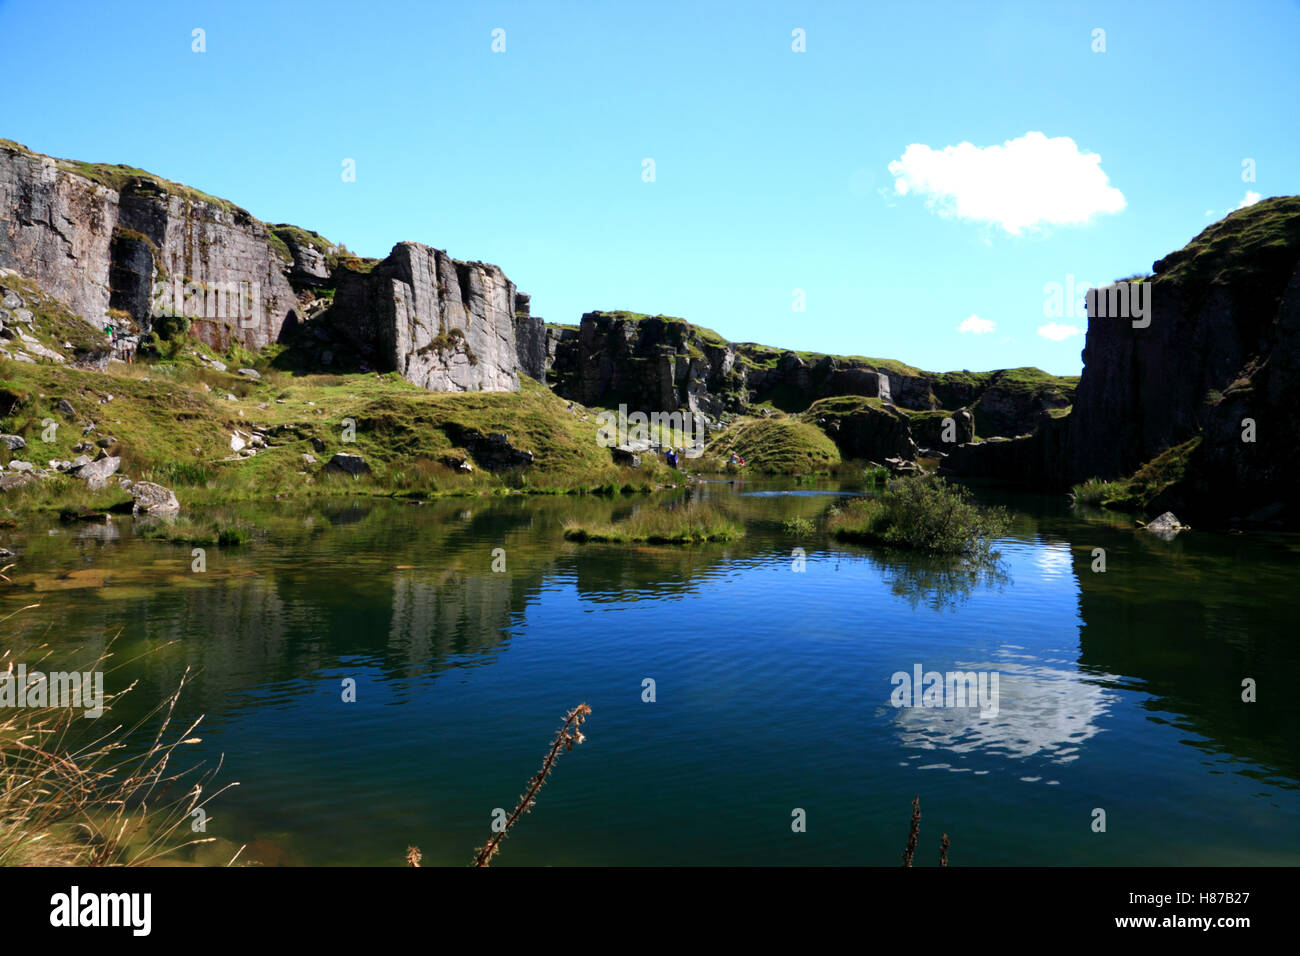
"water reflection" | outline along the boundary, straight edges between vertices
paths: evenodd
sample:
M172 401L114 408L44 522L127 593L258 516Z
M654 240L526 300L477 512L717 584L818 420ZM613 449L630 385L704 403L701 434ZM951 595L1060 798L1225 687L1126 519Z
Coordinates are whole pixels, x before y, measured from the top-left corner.
M248 813L287 831L302 824L284 808L310 805L329 831L383 809L400 843L437 797L448 814L510 795L535 758L530 740L501 768L494 762L524 726L550 732L555 710L593 697L603 737L581 793L587 827L598 828L610 805L635 808L636 819L689 816L689 808L751 786L757 801L784 801L789 781L767 779L772 745L785 745L810 788L853 800L864 773L879 783L922 768L986 778L987 790L951 792L972 802L1028 799L1004 787L1026 781L1094 793L1128 774L1167 773L1151 792L1169 802L1191 787L1206 801L1236 809L1242 797L1221 776L1233 777L1295 813L1282 796L1300 777L1300 707L1291 691L1300 663L1293 634L1295 545L1287 539L1186 536L1169 543L1136 534L1123 522L1075 516L1056 503L1023 499L1001 557L979 564L786 534L786 521L823 515L833 488L771 495L752 485L670 493L660 500L679 507L708 497L736 510L748 532L737 542L686 548L574 544L561 537L565 520L608 521L656 503L644 497L445 500L415 506L388 502L285 502L247 516L262 530L245 548L209 548L207 573L192 573L189 547L134 538L129 519L98 526L33 526L0 538L21 551L15 591L0 593L0 616L37 600L42 606L6 622L5 645L94 655L116 637L121 679L140 679L121 716L137 716L172 689L188 665L197 672L183 703L258 784L240 799L268 801ZM872 682L913 660L931 669L999 672L999 713L986 719L974 708L891 708ZM363 677L362 705L354 712L337 710L339 676ZM456 769L434 772L407 767L410 738ZM652 708L640 701L640 680L649 673L660 678L661 701ZM616 837L641 844L623 862L652 858L661 836ZM337 771L336 752L355 773L348 787L320 789ZM1242 677L1258 681L1258 702L1241 702ZM1204 810L1170 821L1172 839ZM795 574L791 554L804 547L808 568ZM1092 570L1096 548L1106 551L1107 571ZM507 569L493 572L493 552L501 548Z

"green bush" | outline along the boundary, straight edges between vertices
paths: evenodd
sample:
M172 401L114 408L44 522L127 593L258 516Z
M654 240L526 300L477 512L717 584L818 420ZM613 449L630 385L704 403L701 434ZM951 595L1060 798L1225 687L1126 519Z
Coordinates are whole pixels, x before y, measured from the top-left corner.
M861 475L861 479L864 484L870 486L883 486L888 482L889 476L889 470L883 466L878 465L874 465L864 469Z
M994 540L1006 533L1010 523L1009 514L1001 507L988 508L977 505L967 489L949 484L935 475L892 480L880 497L855 499L843 507L839 514L829 518L828 527L839 539L877 542L930 553L988 557Z
M808 537L815 533L815 526L812 521L801 517L787 520L783 525L783 529L786 534L797 537Z

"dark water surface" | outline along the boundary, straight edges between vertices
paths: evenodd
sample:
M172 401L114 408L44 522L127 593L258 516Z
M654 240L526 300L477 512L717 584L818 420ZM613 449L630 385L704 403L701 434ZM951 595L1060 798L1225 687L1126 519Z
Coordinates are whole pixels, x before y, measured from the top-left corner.
M0 533L0 543L21 550L0 614L40 601L4 623L4 644L25 660L42 641L68 661L97 652L116 634L116 660L140 659L109 674L108 690L141 681L113 713L127 721L173 690L187 664L198 671L181 702L185 715L206 714L192 757L226 759L221 779L241 782L212 805L208 832L271 862L400 865L407 845L420 845L426 865L465 864L489 835L493 808L511 809L567 710L583 700L593 708L585 743L569 754L498 858L498 864L898 864L915 793L923 800L920 864L933 865L941 832L950 834L952 864L1300 864L1299 536L1188 533L1169 543L1133 532L1126 518L1074 512L1055 498L1004 498L1017 517L997 567L974 575L941 560L783 533L787 518L818 518L836 498L771 483L697 489L742 516L748 533L738 543L687 548L565 543L565 519L604 520L675 497L458 499L416 506L384 501L280 502L242 510L263 532L240 548L207 548L207 571L192 573L190 547L133 537L130 517L109 526L42 524ZM999 713L984 718L976 708L894 708L891 674L924 670L997 672ZM1242 679L1258 681L1258 703L1241 702ZM343 679L356 679L357 702L341 701ZM1093 548L1105 548L1107 572L1093 573ZM1093 808L1106 810L1106 833L1092 832ZM791 832L794 809L806 811L807 833ZM492 572L494 548L504 548L506 572ZM655 680L656 702L642 702L644 678ZM806 549L806 570L793 571L793 548Z

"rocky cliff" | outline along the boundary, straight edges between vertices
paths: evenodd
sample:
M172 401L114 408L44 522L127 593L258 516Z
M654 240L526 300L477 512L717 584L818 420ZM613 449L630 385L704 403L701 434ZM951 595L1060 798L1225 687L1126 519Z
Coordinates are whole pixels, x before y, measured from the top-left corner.
M1114 315L1104 296L1090 302L1083 370L1072 411L1065 418L1044 418L1034 435L1011 442L976 444L956 449L943 464L949 472L1057 488L1093 478L1112 480L1142 473L1145 493L1130 504L1156 511L1174 508L1210 521L1239 519L1300 524L1300 462L1292 452L1300 440L1300 421L1295 414L1300 390L1300 196L1266 200L1232 214L1203 231L1188 246L1153 263L1153 275L1138 281L1148 286L1150 314L1139 319Z
M177 328L221 351L236 343L252 350L285 339L328 308L332 322L299 342L326 343L334 336L379 369L400 371L411 382L435 390L517 390L520 361L515 332L516 289L497 266L453 260L445 253L412 243L400 243L382 263L349 257L318 234L284 224L269 226L236 205L131 167L75 162L34 153L18 144L0 139L0 268L14 269L98 329L107 321L138 333L172 334Z
M287 279L284 249L263 224L239 207L129 167L69 162L30 152L17 144L0 140L0 265L24 274L91 323L100 325L111 308L127 314L138 324L147 325L160 288L169 301L179 292L181 310L190 313L191 335L223 349L234 340L256 349L276 339L283 323L298 302Z
M354 352L382 371L397 371L414 384L435 391L517 391L520 366L515 335L515 287L497 266L453 260L445 252L406 241L395 246L390 255L367 272L346 268L337 270L333 305L320 317L351 346Z
M1030 433L1041 415L1070 407L1076 380L1026 368L983 372L929 373L895 361L797 352L750 343L730 343L713 331L676 318L621 312L587 312L577 327L548 326L544 349L533 349L535 378L537 357L544 357L545 377L559 395L587 405L614 406L625 403L632 412L685 411L700 414L710 424L726 423L732 416L767 411L803 413L825 398L851 397L879 400L847 424L821 414L811 420L837 424L834 437L846 457L863 457L869 447L876 454L901 455L920 446L942 453L978 432L984 436L1012 436ZM925 415L879 414L880 406L908 409ZM954 438L946 437L942 422L951 416L955 423Z

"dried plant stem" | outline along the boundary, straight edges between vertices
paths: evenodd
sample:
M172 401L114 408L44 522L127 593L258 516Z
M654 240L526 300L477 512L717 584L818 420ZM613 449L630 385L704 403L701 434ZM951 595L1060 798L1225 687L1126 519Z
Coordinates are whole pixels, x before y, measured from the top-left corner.
M948 866L948 850L950 843L948 836L945 832L941 838L939 864L942 868Z
M570 711L551 746L539 771L529 782L527 789L503 827L478 851L473 866L478 867L487 867L499 848L502 841L522 815L530 810L534 804L536 796L552 771L562 748L570 752L574 745L582 743L586 737L578 729L592 710L584 702Z
M921 814L919 804L919 794L914 798L909 837L905 850L902 855L903 867L911 867L915 851L918 843Z

